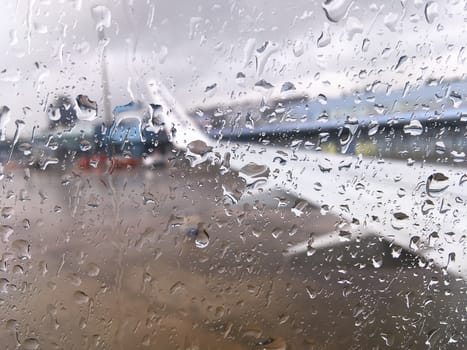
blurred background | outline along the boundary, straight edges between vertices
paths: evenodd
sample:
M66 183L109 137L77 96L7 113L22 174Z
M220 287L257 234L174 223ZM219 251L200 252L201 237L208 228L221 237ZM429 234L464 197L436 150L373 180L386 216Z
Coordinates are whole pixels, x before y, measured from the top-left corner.
M317 160L332 154L403 165L407 182L413 175L414 186L398 191L398 198L426 184L416 185L414 168L449 169L465 183L467 104L467 49L467 4L461 0L354 1L350 0L294 1L201 0L180 2L141 0L4 0L1 5L0 116L0 171L1 183L0 340L5 349L305 349L464 348L466 328L465 276L449 274L442 266L425 262L415 250L393 246L385 235L347 239L347 224L358 224L293 194L289 189L259 190L225 162L204 158L199 162L173 144L178 126L163 123L167 108L162 101L148 100L147 83L151 80L166 86L192 121L215 143L226 142L232 153L240 146L271 149L280 155L273 160L284 167L265 175L260 168L248 169L252 178L275 177L279 171L294 177L312 170L311 162L294 169L286 159L305 155ZM314 237L324 237L331 232L340 233L340 242L318 250L311 247ZM461 220L465 194L461 189L450 208L456 224ZM291 256L283 253L304 241L307 251ZM465 231L459 231L457 245L465 252ZM376 173L363 168L355 177L370 178ZM199 158L211 149L200 149L189 149ZM258 163L264 160L260 152L251 154ZM433 239L435 233L423 228L423 234ZM319 177L312 190L321 191ZM408 228L410 234L422 228Z
M221 128L225 136L245 135L246 127L255 140L263 134L271 135L276 131L311 136L313 147L331 151L341 151L336 130L349 134L349 128L343 128L348 117L361 120L360 141L355 140L342 151L397 157L409 151L415 154L404 158L444 158L451 161L463 152L462 134L452 132L462 121L465 110L465 49L462 42L465 32L465 5L461 0L444 3L417 1L383 2L365 1L295 2L286 6L278 2L233 1L222 5L208 0L175 6L169 2L133 1L90 2L86 1L7 1L4 5L1 40L4 48L0 81L4 107L1 120L2 138L14 139L16 120L22 120L20 139L29 139L34 129L36 135L46 136L59 125L77 126L86 134L93 133L98 124L112 124L114 108L142 100L146 81L150 77L166 84L198 122L215 136ZM439 136L440 127L449 120L445 133L437 140L445 146L443 154L436 154L435 144L418 135L411 126L402 129L414 117L430 129L429 137ZM77 114L75 101L80 94L95 102L95 115L80 115L84 107ZM406 146L392 144L404 135ZM385 139L391 129L395 134L388 143ZM281 137L271 136L275 143Z

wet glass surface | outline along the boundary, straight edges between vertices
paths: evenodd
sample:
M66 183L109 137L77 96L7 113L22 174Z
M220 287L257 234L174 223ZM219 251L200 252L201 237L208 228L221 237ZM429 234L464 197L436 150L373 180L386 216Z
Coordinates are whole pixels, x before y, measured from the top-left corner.
M0 77L0 349L277 349L464 349L466 332L467 224L466 218L466 57L467 5L462 1L403 0L398 2L334 0L314 1L213 1L91 0L6 0L0 5L2 54Z
M302 204L301 216L294 215L290 210L295 204L293 199L283 198L282 208L267 202L224 205L222 186L235 184L234 176L221 176L213 169L191 169L184 159L176 159L169 169L120 171L109 176L86 171L79 173L50 172L46 179L40 171L33 171L27 182L21 170L7 171L1 196L8 197L7 193L28 193L26 200L13 196L3 204L10 205L8 220L3 208L2 240L4 248L2 259L2 302L4 325L1 335L6 348L14 348L29 338L37 340L42 348L66 347L91 348L168 348L285 349L361 347L429 347L428 343L457 345L462 340L464 297L464 283L433 268L422 267L414 255L394 248L380 239L370 238L347 243L345 231L341 233L343 244L297 256L284 256L284 252L292 243L310 239L310 234L318 239L334 228L337 219L329 215L322 216L317 209ZM209 239L198 245L200 222ZM270 339L271 345L257 345Z

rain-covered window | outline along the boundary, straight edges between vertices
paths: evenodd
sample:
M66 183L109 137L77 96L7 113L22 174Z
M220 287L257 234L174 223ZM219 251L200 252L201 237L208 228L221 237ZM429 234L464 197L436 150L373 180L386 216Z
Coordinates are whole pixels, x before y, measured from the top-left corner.
M361 349L466 349L467 212L467 6L464 0L371 0L268 0L189 1L117 0L5 0L1 1L0 120L0 349L224 349L228 350Z

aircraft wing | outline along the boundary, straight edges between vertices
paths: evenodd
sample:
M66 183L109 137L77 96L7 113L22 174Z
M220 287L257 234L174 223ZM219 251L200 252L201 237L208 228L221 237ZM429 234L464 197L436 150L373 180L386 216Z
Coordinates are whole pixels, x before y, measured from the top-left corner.
M202 131L163 85L151 80L148 84L148 101L160 104L164 108L163 121L175 147L191 152L193 145L203 145L225 158L230 158L230 167L247 177L264 180L260 185L263 190L280 190L295 196L338 216L349 223L349 233L335 232L321 245L331 245L343 240L350 240L369 235L378 235L385 240L416 254L456 276L467 278L467 248L466 244L467 218L464 214L466 209L467 174L464 168L418 162L410 166L405 162L393 160L365 159L361 157L338 155L281 147L274 147L258 144L234 143L210 138ZM301 253L307 249L309 243L305 242L289 249L288 253L293 254Z

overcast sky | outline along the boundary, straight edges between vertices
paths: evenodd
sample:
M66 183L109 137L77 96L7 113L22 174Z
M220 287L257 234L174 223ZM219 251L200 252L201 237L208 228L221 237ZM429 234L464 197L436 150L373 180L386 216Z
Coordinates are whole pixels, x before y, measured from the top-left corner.
M466 73L466 53L464 49L467 26L467 9L464 0L432 2L427 9L426 0L391 1L361 1L335 0L324 6L322 1L284 0L255 1L251 0L212 1L204 0L176 1L130 0L126 1L4 0L0 4L2 29L0 39L4 50L0 64L0 104L11 107L11 119L26 119L26 131L35 124L45 125L44 103L57 94L77 95L85 93L102 105L100 54L103 42L98 43L96 25L103 25L108 39L107 48L112 106L138 99L146 78L155 78L165 82L186 107L229 101L247 96L259 98L279 91L284 82L291 81L298 90L306 90L312 97L322 93L334 95L359 89L377 80L397 88L408 82L414 85L431 77L462 78ZM262 79L274 85L273 89L254 88L255 83ZM10 122L9 132L14 132L14 122ZM240 72L246 77L242 80L236 78ZM396 65L403 56L402 64L396 69Z

